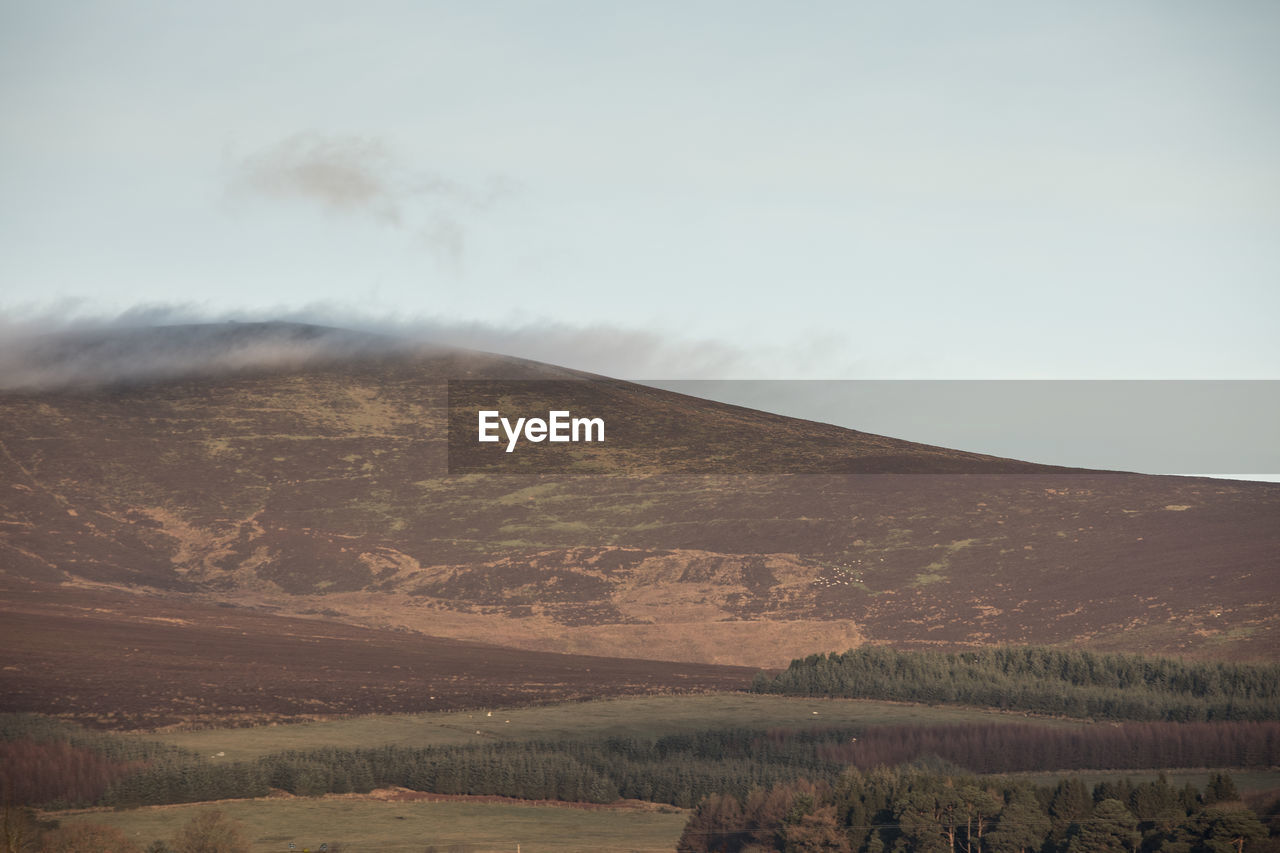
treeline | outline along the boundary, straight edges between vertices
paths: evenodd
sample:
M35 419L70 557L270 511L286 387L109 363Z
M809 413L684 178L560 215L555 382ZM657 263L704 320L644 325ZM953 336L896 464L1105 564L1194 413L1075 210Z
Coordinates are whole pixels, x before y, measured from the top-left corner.
M117 761L84 747L75 746L65 741L42 742L29 739L0 741L0 803L49 804L68 807L91 804L100 800L110 785L140 768L137 763Z
M109 787L100 804L127 807L183 801L263 795L273 788L299 795L369 792L375 788L394 786L432 793L501 796L523 799L610 803L624 797L691 807L709 794L720 791L744 792L807 775L835 779L841 766L818 755L815 742L799 747L771 742L763 732L712 732L651 740L623 738L552 741L523 741L422 748L391 746L368 749L323 749L277 753L249 762L196 767L179 774L170 769L148 769L132 774Z
M971 772L983 774L1046 770L1054 771L1204 767L1263 767L1280 765L1280 722L1243 722L1239 723L1132 723L1061 728L1030 724L971 724L879 727L819 749L820 756L864 768L899 765L932 755Z
M217 789L232 797L275 788L299 795L363 792L388 785L441 794L495 795L524 799L609 803L623 797L690 807L711 793L739 794L802 778L834 782L851 764L866 769L912 763L952 766L975 773L1004 773L1030 770L1137 769L1196 766L1233 767L1280 765L1280 724L1198 724L1193 732L1178 724L1133 724L1064 731L1031 725L973 725L922 727L886 727L802 731L714 730L655 739L613 738L604 739L492 743L444 747L293 751L265 756L253 764L221 765L179 774L170 771L137 773L112 786L103 804L125 806L217 798Z
M974 705L1052 715L1112 720L1157 721L1280 720L1280 664L1190 663L1173 659L1037 647L1000 647L957 653L900 651L881 646L865 646L844 653L818 654L793 661L787 670L773 677L760 672L753 683L754 692Z
M199 756L169 745L130 735L90 731L76 724L37 714L12 714L0 714L0 802L43 806L49 808L67 808L91 806L102 802L113 785L143 773L153 773L163 768L175 771L200 766L202 762Z
M1091 791L1077 778L1066 779L1051 787L1014 781L882 768L871 772L847 771L833 783L800 781L738 795L713 795L701 803L687 825L677 847L680 853L737 853L741 851L830 851L836 853L892 851L964 851L1068 853L1096 853L1100 851L1181 851L1274 850L1265 827L1254 813L1243 808L1230 777L1217 773L1205 790L1172 787L1163 776L1153 782L1136 785L1123 781L1101 783Z
M606 803L626 797L691 807L708 794L720 790L742 791L808 775L834 778L839 765L816 754L817 741L778 742L759 731L723 731L649 739L614 738L587 740L508 742L425 748L389 747L350 750L326 749L277 753L252 761L214 763L200 754L133 736L89 731L77 725L35 715L0 715L0 794L7 803L55 809L95 806L128 807L265 796L274 788L300 795L366 792L378 787L399 786L427 792Z
M1280 765L1280 723L1136 723L1063 728L1021 723L930 726L870 726L791 730L727 729L650 738L609 738L495 742L450 746L307 750L271 754L253 761L212 763L202 755L132 737L84 731L73 725L34 720L27 726L4 720L0 730L23 736L0 744L0 754L17 758L2 763L7 802L55 808L97 805L127 807L263 796L275 788L299 795L367 792L379 787L396 786L427 792L604 803L627 798L691 807L712 793L738 796L802 778L833 785L850 765L866 769L911 763L984 774L1030 770L1131 769L1196 766L1233 767Z
M109 782L96 797L75 800L68 789L43 788L45 798L24 802L127 807L265 795L273 788L299 795L363 792L392 785L426 792L604 803L630 798L690 807L711 793L738 794L802 778L833 783L847 767L911 763L948 766L982 773L1069 769L1146 769L1162 766L1268 766L1280 764L1280 724L1223 723L1219 724L1131 724L1062 730L1027 724L914 727L870 727L803 730L715 730L650 739L616 737L580 740L520 741L417 748L394 746L366 749L323 749L277 753L249 762L214 763L180 750L161 754ZM46 785L61 781L33 768Z

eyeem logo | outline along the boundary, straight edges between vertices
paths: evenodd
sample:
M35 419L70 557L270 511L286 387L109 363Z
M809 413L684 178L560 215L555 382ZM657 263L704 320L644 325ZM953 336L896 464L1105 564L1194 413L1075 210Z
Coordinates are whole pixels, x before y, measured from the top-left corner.
M498 410L480 410L479 415L478 442L500 442L501 438L497 433L500 426L507 439L506 453L512 453L522 434L525 440L536 443L546 440L555 443L604 441L604 418L573 418L568 410L553 410L548 412L548 418L518 418L513 425L509 419L501 416Z

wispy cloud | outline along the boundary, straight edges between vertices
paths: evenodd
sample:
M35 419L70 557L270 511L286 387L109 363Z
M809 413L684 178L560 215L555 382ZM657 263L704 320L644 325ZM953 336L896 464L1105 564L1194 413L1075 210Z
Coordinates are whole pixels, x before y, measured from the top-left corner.
M400 197L404 194L394 187L394 164L385 145L377 139L354 137L327 138L314 134L298 134L264 151L244 158L239 164L237 179L242 188L271 197L301 199L341 212L369 212L384 221L394 224L400 221Z
M0 349L0 389L27 390L100 387L105 385L230 374L248 370L297 368L321 362L357 358L391 351L404 343L368 333L291 323L256 324L250 323L155 325L131 325L125 321L100 324L80 323L60 328L42 327L29 323L0 326L4 336Z
M382 225L415 233L420 244L430 251L444 267L460 267L466 242L464 218L484 211L518 191L517 182L505 177L491 177L478 187L407 166L384 141L375 137L325 135L307 132L296 134L263 150L233 159L229 187L232 196L310 203L335 214L368 217Z
M747 351L733 344L712 339L686 339L613 324L579 325L547 321L508 325L429 319L406 323L405 330L416 337L443 345L505 354L620 378L650 378L664 376L703 377L733 375L746 369L755 360Z
M691 339L613 324L575 324L543 320L503 324L436 317L392 318L358 314L347 307L319 305L258 315L206 312L196 305L141 305L115 317L83 316L67 310L0 319L0 388L52 388L216 374L257 368L290 367L322 360L353 358L388 349L431 346L502 354L620 378L723 378L759 375L763 366L783 364L781 347L748 350L733 343L712 339ZM277 325L268 329L259 324L268 320Z

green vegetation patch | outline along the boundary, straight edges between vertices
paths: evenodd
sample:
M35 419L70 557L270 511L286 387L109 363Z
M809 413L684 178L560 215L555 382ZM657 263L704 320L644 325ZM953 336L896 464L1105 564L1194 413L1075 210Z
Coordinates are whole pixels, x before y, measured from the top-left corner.
M389 801L364 797L335 797L272 799L219 803L216 808L241 825L254 851L286 851L290 843L316 852L322 843L346 853L362 853L410 851L420 853L432 844L443 852L454 845L472 845L473 851L515 850L518 842L522 853L594 853L601 850L673 850L688 816L682 810L588 809L464 801ZM144 846L156 839L170 839L194 816L211 808L208 804L172 807L153 807L120 812L98 812L56 815L64 824L90 823L114 826Z
M946 575L937 570L945 568L942 564L935 563L930 565L926 571L917 574L911 585L918 587L941 581L946 580Z
M744 796L754 790L803 779L835 784L848 767L875 768L933 763L981 774L1055 769L1270 766L1280 763L1280 723L1129 723L1118 726L1095 725L1071 731L1035 725L867 726L794 729L718 729L654 738L618 736L587 739L495 742L443 747L326 748L270 754L250 763L165 769L142 768L112 784L100 802L123 807L265 795L269 789L310 796L332 793L365 793L385 787L447 795L486 795L523 799L612 804L621 798L692 807L714 793Z
M1003 647L956 653L900 651L880 646L866 646L842 654L816 655L793 661L787 670L773 677L761 672L752 687L760 693L883 699L916 702L962 704L1092 719L1165 721L1280 720L1280 664L1187 663L1175 659L1037 647Z
M857 725L931 725L965 723L1028 723L1023 716L970 708L938 707L863 700L797 698L777 695L708 694L691 696L651 696L546 705L523 708L359 717L325 722L164 733L156 736L168 743L209 757L213 761L249 760L275 752L323 748L351 749L382 746L424 747L520 740L535 740L625 736L654 738L715 728L779 727L789 729ZM1078 722L1036 719L1036 725L1077 728Z

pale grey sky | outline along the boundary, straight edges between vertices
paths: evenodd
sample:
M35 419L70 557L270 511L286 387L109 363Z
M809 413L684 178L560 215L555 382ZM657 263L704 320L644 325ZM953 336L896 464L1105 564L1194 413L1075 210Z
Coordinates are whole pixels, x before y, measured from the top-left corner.
M432 329L497 348L617 375L764 378L1280 378L1280 5L1268 2L997 3L701 2L64 2L0 3L0 313L9 320L115 315L142 305L176 306L177 316L296 317Z

